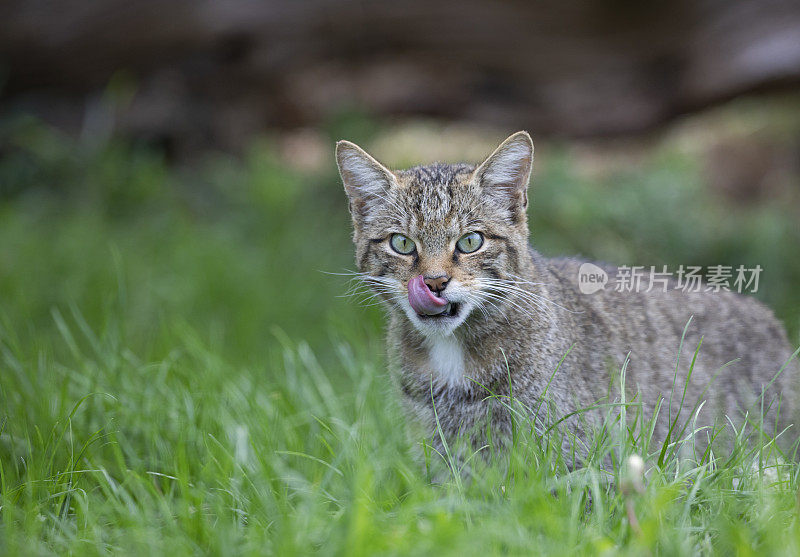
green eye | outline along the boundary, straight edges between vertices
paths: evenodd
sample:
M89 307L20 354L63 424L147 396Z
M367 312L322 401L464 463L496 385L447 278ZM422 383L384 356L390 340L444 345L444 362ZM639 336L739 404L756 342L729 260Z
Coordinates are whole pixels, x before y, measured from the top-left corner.
M479 249L483 243L483 238L481 234L477 232L473 232L466 234L459 239L456 245L458 250L464 253L472 253Z
M391 247L397 252L401 254L406 255L410 254L414 252L416 248L415 244L412 240L401 234L394 234L391 236L390 243Z

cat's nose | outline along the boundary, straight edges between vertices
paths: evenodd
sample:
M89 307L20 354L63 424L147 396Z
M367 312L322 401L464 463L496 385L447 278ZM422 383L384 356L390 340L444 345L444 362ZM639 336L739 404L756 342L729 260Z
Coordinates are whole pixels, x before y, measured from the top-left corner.
M435 277L425 277L424 280L425 283L432 292L436 293L440 293L445 289L450 277L446 275L442 275Z

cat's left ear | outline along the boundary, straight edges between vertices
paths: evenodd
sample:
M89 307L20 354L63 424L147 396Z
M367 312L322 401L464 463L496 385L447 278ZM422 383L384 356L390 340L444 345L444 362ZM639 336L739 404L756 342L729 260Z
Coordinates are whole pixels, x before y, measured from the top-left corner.
M527 189L532 169L534 147L530 135L524 131L520 131L508 137L474 172L473 178L483 189L486 197L500 207L511 211L513 217L519 212L524 212L527 207Z

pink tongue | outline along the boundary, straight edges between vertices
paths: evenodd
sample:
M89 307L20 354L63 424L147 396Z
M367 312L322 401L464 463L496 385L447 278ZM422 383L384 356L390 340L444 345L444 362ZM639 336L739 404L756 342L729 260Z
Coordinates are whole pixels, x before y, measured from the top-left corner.
M418 314L427 315L436 315L445 311L448 302L445 298L440 298L434 295L425 283L422 274L408 281L408 296L409 302L412 307Z

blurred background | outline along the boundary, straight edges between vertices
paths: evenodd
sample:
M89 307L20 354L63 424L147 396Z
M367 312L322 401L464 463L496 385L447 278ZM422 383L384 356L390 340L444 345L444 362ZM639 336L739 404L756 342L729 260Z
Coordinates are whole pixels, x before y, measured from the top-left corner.
M47 337L61 338L65 327L85 327L101 338L114 338L145 360L166 357L186 330L223 357L258 366L282 338L306 342L324 356L340 337L368 351L380 351L382 315L344 296L348 278L331 274L353 268L349 217L332 156L335 139L355 140L393 168L434 160L479 162L506 135L521 128L532 132L537 149L530 210L533 245L547 255L579 255L620 264L763 266L758 296L775 309L797 344L800 316L800 4L783 0L632 2L628 0L380 2L332 1L65 1L5 1L0 6L0 316L6 342L28 347L31 358Z

